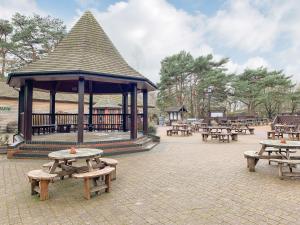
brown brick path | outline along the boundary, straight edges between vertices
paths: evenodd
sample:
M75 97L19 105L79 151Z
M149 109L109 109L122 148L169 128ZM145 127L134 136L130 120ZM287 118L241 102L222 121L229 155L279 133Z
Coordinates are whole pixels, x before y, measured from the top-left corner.
M300 224L300 180L279 180L277 176L277 168L269 165L265 162L258 162L257 173L249 173L246 168L246 163L242 153L247 150L255 150L260 147L258 143L264 136L265 133L261 127L254 135L239 136L239 141L235 143L223 144L208 142L203 144L199 134L189 137L165 137L165 130L158 130L163 134L161 144L151 151L147 152L117 156L119 163L117 180L112 183L112 193L104 194L87 201L82 197L83 181L71 179L56 182L50 185L50 200L41 203L36 197L30 196L29 185L25 173L30 170L40 168L44 160L7 160L4 156L0 156L0 224L41 224L134 224L138 225L149 224Z

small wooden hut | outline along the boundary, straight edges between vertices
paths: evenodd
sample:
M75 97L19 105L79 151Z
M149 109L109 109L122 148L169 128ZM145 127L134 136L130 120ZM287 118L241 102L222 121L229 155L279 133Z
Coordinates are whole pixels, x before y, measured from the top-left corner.
M173 107L168 107L166 110L166 111L168 114L168 118L170 122L170 123L175 122L181 121L183 120L186 113L188 112L185 106L177 106Z

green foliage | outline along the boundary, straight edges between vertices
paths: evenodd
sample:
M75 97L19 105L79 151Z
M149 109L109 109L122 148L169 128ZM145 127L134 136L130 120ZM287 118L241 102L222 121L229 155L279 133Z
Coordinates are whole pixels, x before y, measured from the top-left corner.
M293 113L297 112L297 110L300 110L300 87L298 87L298 88L290 93L289 94L290 101L291 107L290 105L291 111Z
M11 40L10 42L9 35L13 32L13 28L9 21L7 20L0 19L0 52L2 60L1 67L1 74L0 79L3 80L6 67L6 60L7 54L12 45Z
M4 146L2 145L8 145L9 143L9 136L7 135L4 135L0 136L0 145Z
M269 71L265 68L247 69L242 73L237 75L226 73L224 66L228 61L227 57L218 61L214 60L213 55L202 56L194 58L187 52L181 51L180 53L167 57L161 61L161 65L158 101L159 108L164 111L166 107L183 105L187 106L191 117L202 117L207 115L208 109L208 95L207 91L208 87L213 87L213 91L210 95L210 103L212 108L226 108L227 114L233 114L235 111L240 112L245 112L249 115L261 114L270 118L280 112L285 111L296 112L300 105L300 89L294 90L294 85L291 80L291 77L287 76L281 71Z
M227 98L227 85L231 78L231 75L227 75L223 66L227 63L228 59L224 58L219 61L215 61L212 55L202 56L194 59L190 54L182 50L180 53L173 55L162 60L160 74L161 76L159 86L160 91L158 95L158 105L161 110L164 111L166 107L173 106L185 105L189 107L190 115L191 117L203 115L208 112L204 103L207 99L205 92L209 86L215 86L212 96L212 103L217 104L221 101L225 101Z
M259 68L257 69L247 69L241 74L236 77L233 83L234 95L237 101L244 103L247 107L249 114L254 114L260 110L270 118L281 111L281 107L285 102L289 101L289 94L293 85L291 81L290 77L286 76L282 71L269 71L265 68Z
M50 16L43 17L39 15L26 16L17 13L12 17L11 22L4 20L0 20L0 48L2 59L2 76L6 70L6 73L17 69L50 53L64 36L66 35L66 27L60 19L50 17Z
M66 35L66 27L62 21L56 18L53 18L49 16L45 17L39 16L41 15L26 16L16 13L12 18L12 23L15 30L12 39L14 46L12 52L20 61L20 65L25 64L38 59L51 52L62 38Z
M156 126L152 123L151 122L148 126L148 133L154 135L156 134L157 130Z

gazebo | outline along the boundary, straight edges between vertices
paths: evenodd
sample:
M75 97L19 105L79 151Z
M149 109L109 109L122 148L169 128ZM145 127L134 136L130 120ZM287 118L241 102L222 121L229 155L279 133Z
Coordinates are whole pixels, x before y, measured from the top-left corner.
M45 129L50 133L57 132L57 126L72 125L73 131L77 132L77 144L82 144L85 142L84 137L84 132L93 132L95 126L99 126L98 122L101 115L93 113L93 95L114 94L118 94L122 95L122 114L109 114L110 121L121 121L120 131L127 131L128 120L130 124L130 140L136 140L138 135L137 126L137 117L142 115L143 127L143 135L147 135L148 123L148 113L147 109L148 101L148 92L156 90L156 86L152 82L128 65L119 53L94 17L91 12L85 12L68 34L48 56L26 66L19 71L9 74L8 83L11 87L19 89L18 132L20 136L24 139L25 143L31 143L34 128ZM67 114L61 115L55 112L55 96L57 92L68 93L78 93L78 114ZM49 112L41 114L34 114L32 108L32 96L35 89L46 91L50 93L50 107ZM143 95L143 113L138 116L137 109L137 95L140 91ZM88 95L89 106L86 114L84 107L85 95ZM128 95L130 95L130 109L128 109Z

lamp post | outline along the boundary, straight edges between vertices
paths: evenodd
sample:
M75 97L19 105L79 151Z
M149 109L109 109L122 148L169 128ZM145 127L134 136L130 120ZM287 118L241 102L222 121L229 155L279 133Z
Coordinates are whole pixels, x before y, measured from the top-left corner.
M213 86L209 86L207 89L208 99L208 123L210 126L211 111L211 105L210 107L211 102L211 98L213 91L214 87Z

